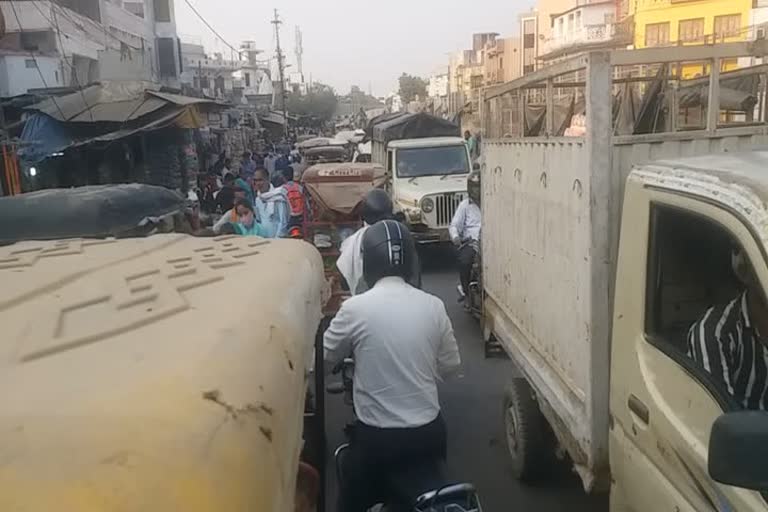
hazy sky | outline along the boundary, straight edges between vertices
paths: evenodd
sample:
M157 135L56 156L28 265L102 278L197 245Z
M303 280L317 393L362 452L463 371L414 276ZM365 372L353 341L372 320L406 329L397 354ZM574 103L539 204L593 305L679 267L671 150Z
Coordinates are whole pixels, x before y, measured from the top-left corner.
M380 96L396 90L397 77L403 72L428 76L433 70L447 69L448 53L470 47L472 32L494 31L506 36L516 32L518 13L531 7L533 0L393 0L366 1L354 0L280 0L271 5L260 0L189 0L216 30L231 44L237 48L242 40L254 40L270 57L274 56L273 26L269 23L276 6L283 21L281 40L289 63L294 64L288 71L295 70L294 42L296 26L300 26L303 33L305 77L332 85L340 93L346 93L353 83ZM183 0L175 0L178 32L184 41L190 36L205 44L208 53L223 51L227 48L201 23Z

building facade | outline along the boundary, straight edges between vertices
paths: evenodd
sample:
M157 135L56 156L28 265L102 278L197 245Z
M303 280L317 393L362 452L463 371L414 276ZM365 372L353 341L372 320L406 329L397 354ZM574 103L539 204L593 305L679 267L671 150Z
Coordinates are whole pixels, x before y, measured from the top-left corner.
M634 48L698 44L707 44L748 40L750 36L753 13L753 0L630 0L630 13L634 20ZM687 63L682 72L684 79L707 73L706 64ZM738 64L736 59L724 62L723 70L734 69Z
M8 97L26 93L30 90L58 87L80 87L96 81L121 80L140 80L160 83L178 88L182 69L180 45L176 33L175 16L172 0L151 0L124 3L120 0L0 1L0 8L6 23L6 35L0 43L0 96Z
M552 30L549 37L545 39L540 47L540 60L546 62L582 51L593 49L614 48L627 47L633 43L632 32L630 20L619 20L618 15L620 8L616 0L578 0L577 5L565 11L551 16Z
M539 29L539 22L540 14L535 10L533 10L519 15L520 51L520 76L525 75L536 70L540 44L539 39L540 34Z

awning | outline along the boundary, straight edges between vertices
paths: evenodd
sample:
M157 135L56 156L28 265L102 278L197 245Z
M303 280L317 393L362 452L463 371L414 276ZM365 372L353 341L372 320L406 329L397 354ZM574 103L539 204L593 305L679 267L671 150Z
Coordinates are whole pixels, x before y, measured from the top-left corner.
M221 105L213 100L160 92L157 85L144 82L105 82L87 86L82 90L66 95L48 99L26 108L29 110L35 110L48 115L59 121L88 123L93 122L113 122L124 123L135 120L169 105L185 106L202 104Z

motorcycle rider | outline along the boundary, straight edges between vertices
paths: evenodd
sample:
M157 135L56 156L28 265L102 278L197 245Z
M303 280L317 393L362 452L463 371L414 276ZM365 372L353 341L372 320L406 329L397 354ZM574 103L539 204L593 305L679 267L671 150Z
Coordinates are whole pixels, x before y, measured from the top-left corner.
M384 220L368 228L363 235L362 246L364 278L370 290L345 301L324 335L325 361L335 364L352 353L355 363L353 398L357 419L351 435L349 453L345 460L340 492L339 510L346 512L363 512L383 500L380 485L392 471L426 460L444 459L446 455L446 430L438 400L437 381L460 365L460 356L450 319L441 300L407 284L412 273L415 244L407 227L393 220Z
M481 234L481 179L479 171L474 171L468 176L467 183L468 197L459 204L449 228L449 234L453 244L458 248L458 256L460 283L460 300L464 300L469 289L472 267L476 258Z
M393 203L387 192L381 189L374 189L367 193L362 205L362 213L363 227L344 240L340 248L340 255L336 262L337 267L344 278L352 295L363 293L367 288L363 276L362 240L367 228L382 220L393 219ZM420 265L414 242L412 266L413 270L409 282L420 289L421 279Z

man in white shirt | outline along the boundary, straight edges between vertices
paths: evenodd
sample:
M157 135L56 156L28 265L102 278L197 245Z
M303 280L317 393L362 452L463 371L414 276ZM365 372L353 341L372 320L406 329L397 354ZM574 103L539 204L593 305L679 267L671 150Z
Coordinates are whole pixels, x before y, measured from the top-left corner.
M449 234L453 243L458 248L458 258L461 287L460 293L463 299L469 288L472 267L477 255L476 251L480 241L482 216L480 207L481 203L481 184L479 172L472 172L469 176L467 182L468 198L463 200L458 207L449 228Z
M332 364L352 355L355 361L354 390L354 406L357 418L350 444L350 451L345 461L343 483L340 494L340 510L347 512L363 512L381 500L379 485L394 469L424 460L444 459L446 454L446 433L438 399L437 383L442 377L459 367L460 357L452 326L442 301L408 284L414 255L412 236L405 226L393 220L384 220L368 228L363 236L364 279L370 288L366 293L352 297L344 303L324 335L325 359Z
M352 295L356 295L362 293L368 289L363 277L362 239L365 232L368 227L380 221L393 218L393 203L387 192L381 189L374 189L367 194L363 202L361 214L364 226L344 240L340 249L340 255L336 262L337 267L344 278ZM419 258L414 246L413 251L414 257L412 261L413 269L408 282L417 288L421 288L421 274Z

